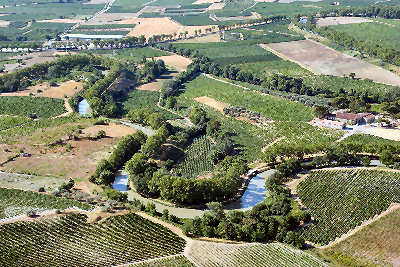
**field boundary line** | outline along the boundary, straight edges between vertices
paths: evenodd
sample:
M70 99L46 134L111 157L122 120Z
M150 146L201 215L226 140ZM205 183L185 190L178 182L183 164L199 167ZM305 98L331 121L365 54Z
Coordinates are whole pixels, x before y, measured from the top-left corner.
M179 256L186 256L182 253L180 253L178 254L170 255L166 256L158 257L145 260L132 262L128 263L121 264L117 265L111 265L114 267L124 267L135 266L135 264L147 263L151 263L159 260L173 258Z
M322 249L326 249L330 248L352 236L358 232L362 230L369 225L390 214L399 209L400 209L400 203L391 203L387 209L381 213L376 215L373 217L365 221L360 225L332 241L327 244L328 245L321 246L315 245L315 247Z

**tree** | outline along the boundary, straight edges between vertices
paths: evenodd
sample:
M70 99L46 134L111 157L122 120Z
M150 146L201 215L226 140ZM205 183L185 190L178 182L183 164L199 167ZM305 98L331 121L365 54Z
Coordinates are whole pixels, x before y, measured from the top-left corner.
M193 107L190 112L190 113L189 117L191 122L197 125L198 124L202 124L206 119L206 112L201 108L197 107Z
M131 176L136 175L143 173L146 169L148 165L147 162L147 157L142 153L135 153L130 160L126 163L125 167L127 171Z
M329 109L328 107L324 106L316 106L315 109L315 114L318 118L323 119L324 119L330 114Z

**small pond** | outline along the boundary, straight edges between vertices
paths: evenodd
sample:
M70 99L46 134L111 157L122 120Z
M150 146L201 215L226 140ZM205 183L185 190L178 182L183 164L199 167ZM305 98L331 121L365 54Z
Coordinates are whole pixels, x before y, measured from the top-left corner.
M121 192L127 192L128 190L128 178L129 178L128 174L124 171L120 171L117 175L113 184L112 183L112 188Z
M79 103L78 108L80 116L81 115L88 115L90 112L90 107L86 99L84 99L80 102Z
M264 200L266 197L267 191L265 188L265 179L268 179L276 170L269 170L259 174L253 178L251 180L245 192L242 197L238 200L225 206L225 209L235 209L248 210Z

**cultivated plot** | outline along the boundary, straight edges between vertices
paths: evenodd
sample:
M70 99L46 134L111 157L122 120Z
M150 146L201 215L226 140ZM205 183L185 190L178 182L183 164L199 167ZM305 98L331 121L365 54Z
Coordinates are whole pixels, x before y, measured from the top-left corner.
M396 86L400 86L400 76L399 76L388 71L353 57L341 53L314 41L308 40L290 42L263 44L262 47L269 50L284 59L292 61L313 72L321 74L330 75L341 77L345 75L347 76L354 72L356 78L365 79L369 79L374 81L380 83Z

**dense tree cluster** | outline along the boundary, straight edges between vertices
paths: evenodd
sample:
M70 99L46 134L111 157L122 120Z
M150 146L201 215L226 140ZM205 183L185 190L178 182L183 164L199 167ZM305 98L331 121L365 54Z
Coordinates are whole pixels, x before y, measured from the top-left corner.
M206 206L211 210L204 213L202 217L197 217L186 221L183 227L184 233L190 236L199 237L199 236L214 237L240 241L262 242L271 241L278 241L287 243L300 248L304 246L304 241L296 231L301 223L305 223L310 221L311 217L308 213L301 211L294 202L290 194L290 190L281 186L286 174L292 175L298 170L294 168L291 172L283 173L278 170L273 177L269 178L266 183L267 197L263 202L255 206L250 210L244 212L235 210L225 213L221 203L210 203ZM287 166L284 162L279 169L288 169L292 166Z
M134 154L140 150L142 144L146 142L147 137L140 131L133 134L123 137L118 143L116 147L108 159L104 159L99 162L97 166L94 174L90 177L90 181L97 184L110 185L114 181L115 177L115 172L119 170Z

